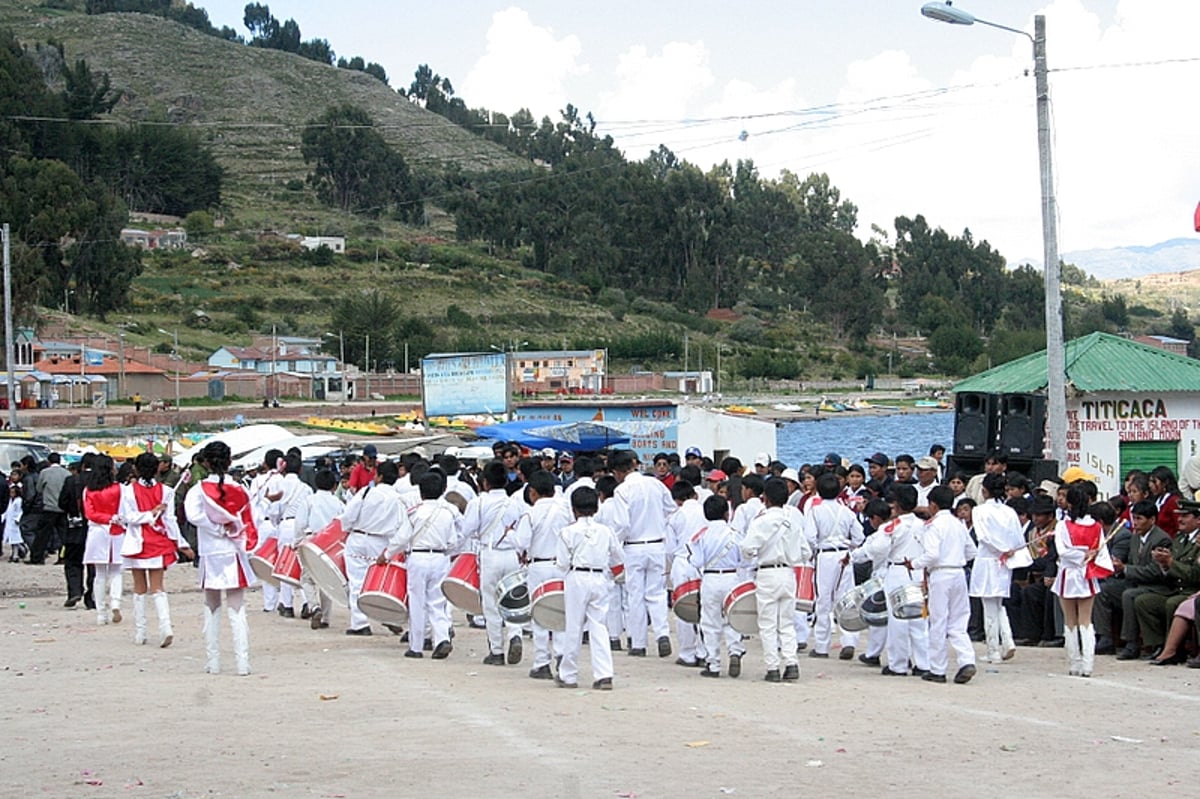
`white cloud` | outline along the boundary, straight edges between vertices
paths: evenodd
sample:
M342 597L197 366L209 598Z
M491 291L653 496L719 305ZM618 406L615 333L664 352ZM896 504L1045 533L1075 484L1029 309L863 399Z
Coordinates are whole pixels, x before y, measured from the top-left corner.
M466 76L461 90L456 91L472 105L510 114L524 107L529 108L537 118L546 115L557 121L559 112L569 101L567 79L587 72L587 66L580 63L582 45L578 37L572 34L558 38L552 29L534 24L527 12L517 7L511 7L494 15L487 36L487 49Z

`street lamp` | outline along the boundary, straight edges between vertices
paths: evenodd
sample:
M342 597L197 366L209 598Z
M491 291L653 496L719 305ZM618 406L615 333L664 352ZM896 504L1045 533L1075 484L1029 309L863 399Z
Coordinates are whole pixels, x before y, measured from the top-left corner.
M336 334L327 331L324 335L328 337L332 337L336 335L339 341L339 369L341 380L341 400L344 404L347 398L346 377L345 352L344 345L344 331L341 330Z
M921 7L921 13L928 18L951 24L968 25L977 23L1022 35L1030 39L1033 47L1042 210L1047 371L1048 425L1051 457L1062 467L1066 465L1067 455L1066 443L1067 433L1065 356L1057 231L1057 212L1053 178L1045 23L1044 15L1034 15L1034 36L1024 31L981 19L946 2L930 2Z

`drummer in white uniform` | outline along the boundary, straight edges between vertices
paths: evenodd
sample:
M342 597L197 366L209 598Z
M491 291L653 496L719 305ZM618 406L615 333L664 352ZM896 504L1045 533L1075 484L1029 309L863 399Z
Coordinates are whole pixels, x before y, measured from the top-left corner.
M301 480L302 459L299 453L293 453L285 456L283 460L282 477L278 484L280 495L276 501L278 546L295 548L297 540L295 520L301 503L312 494L312 488ZM279 590L279 614L287 618L295 618L293 585L281 582ZM302 617L309 618L307 604L302 612Z
M974 649L967 633L969 609L965 571L965 564L976 556L976 547L963 523L953 515L953 493L948 487L940 486L929 492L927 503L934 515L924 527L921 542L923 551L911 564L914 569L925 569L928 576L928 589L930 672L921 677L926 681L945 683L948 663L948 646L954 649L959 668L953 681L960 684L970 681L976 672Z
M282 496L281 477L279 466L284 453L278 449L271 449L264 456L264 460L257 475L252 479L248 489L253 520L259 535L258 541L260 545L268 539L278 538L278 511L275 502ZM277 610L279 603L279 588L266 581L262 585L263 612L271 612Z
M1012 564L1001 556L1011 552L1024 559L1016 561L1016 566L1028 565L1029 559L1021 523L1015 511L1005 504L1006 492L1006 476L998 474L985 474L981 487L984 500L972 510L972 524L978 543L978 549L970 575L969 596L981 598L987 649L986 661L993 664L1012 659L1016 651L1008 615L1002 601L1009 596L1012 583Z
M723 496L711 495L703 504L706 524L695 533L690 542L690 563L701 575L701 627L705 666L699 673L706 677L720 677L721 643L723 638L729 659L728 676L735 678L740 676L742 657L745 651L740 634L729 625L721 611L725 598L741 580L738 573L745 565L738 543L738 537L726 520L728 513L728 502Z
M884 576L884 591L887 598L889 613L887 626L886 663L881 669L881 674L888 676L907 676L912 663L912 673L921 676L928 672L929 663L928 642L928 624L925 618L902 619L896 616L893 596L897 590L908 587L920 588L923 574L907 565L921 554L921 547L919 537L926 524L913 513L920 499L916 487L910 484L895 484L889 491L894 516L868 537L863 547L875 556L881 555L886 565Z
M507 641L507 664L518 664L522 657L521 626L504 621L500 614L496 586L500 581L520 568L518 553L528 548L528 541L520 540L519 522L523 507L511 499L505 490L507 475L502 461L494 460L486 463L481 476L483 492L467 503L462 530L467 549L478 551L480 572L480 591L489 650L483 661L484 665L502 665L506 662L505 645Z
M375 481L353 495L347 503L341 518L342 527L347 533L344 555L348 589L348 602L351 626L346 630L346 635L372 635L368 617L358 607L358 599L368 568L388 546L389 540L400 532L409 529L409 519L394 487L398 474L398 468L394 462L386 461L378 464Z
M825 472L816 479L817 497L809 501L803 513L805 538L810 548L816 552L815 574L816 604L815 608L816 618L808 656L827 659L832 635L833 608L846 592L854 587L853 569L846 566L845 559L851 549L858 547L864 540L863 529L855 514L845 505L836 500L841 488L837 476L831 472ZM853 659L859 633L842 630L840 660Z
M794 567L808 560L812 553L802 531L798 512L787 504L788 489L784 480L773 478L767 481L763 494L766 509L753 520L740 548L742 556L757 563L756 594L759 632L768 682L793 681L799 679L794 623L794 614L797 580Z
M666 550L670 558L670 579L672 588L676 588L688 581L701 578L698 570L689 563L690 545L692 537L707 524L702 507L691 484L678 478L671 489L672 497L678 508L668 517L666 527ZM704 666L704 652L701 644L697 625L690 623L675 615L675 626L679 652L676 664L688 667Z
M534 505L518 521L518 537L523 542L527 541L526 559L528 564L527 580L532 592L547 581L563 579L563 571L557 564L559 532L573 521L568 511L555 499L556 483L552 473L540 470L531 473L528 482L529 496ZM562 656L562 638L533 620L531 624L533 633L534 655L530 678L552 680L554 676L551 666L552 657Z
M605 475L596 480L595 487L600 499L600 508L595 517L597 521L616 531L627 529L628 523L624 503L614 501L614 493L618 484L615 478L610 475ZM627 597L623 579L614 579L610 587L610 596L607 626L611 651L622 651L621 637L626 630L625 623L627 608ZM569 494L584 478L580 477L566 490ZM577 473L585 459L580 459L575 466Z
M564 598L566 621L560 668L555 682L561 687L578 688L578 664L584 623L588 630L590 646L593 689L612 690L613 663L611 650L602 644L609 635L604 622L608 612L609 583L612 578L612 567L622 562L623 552L613 531L593 518L599 506L597 494L593 488L583 487L572 493L571 502L576 521L562 529L557 539L556 566L564 572Z
M295 520L295 531L298 536L307 537L326 528L333 520L341 515L346 506L332 493L338 482L337 474L329 469L321 469L316 472L314 479L316 491L304 498L297 508ZM309 570L304 569L301 576L301 586L309 613L310 628L315 630L328 627L333 607L332 598L318 587Z
M460 523L461 517L456 508L444 499L446 480L440 471L428 470L417 481L421 502L409 515L409 523L390 539L384 552L380 554L376 562L383 565L400 551L407 551L409 629L409 648L405 653L406 658L423 658L424 630L430 630L433 643L432 659L447 658L453 648L450 639L451 611L441 586L450 569L450 555L458 552L461 546Z
M888 565L886 548L878 544L874 547L870 546L873 539L879 537L880 529L890 518L892 514L887 502L877 499L871 501L862 511L864 517L868 519L875 532L868 536L863 545L851 551L849 561L855 564L868 562L872 564L871 577L884 580ZM869 625L866 651L859 655L858 660L865 665L877 667L881 665L880 657L886 645L888 630L887 625Z

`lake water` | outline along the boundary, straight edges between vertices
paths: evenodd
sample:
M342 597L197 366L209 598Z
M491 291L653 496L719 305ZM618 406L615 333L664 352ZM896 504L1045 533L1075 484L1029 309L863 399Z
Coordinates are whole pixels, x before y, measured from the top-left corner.
M778 459L795 468L806 463L821 463L827 453L835 452L852 463L861 463L872 453L880 451L892 458L899 454L910 454L917 458L927 454L932 444L939 443L952 451L954 412L898 414L888 416L858 415L849 412L836 416L824 417L820 420L806 420L785 423L777 432Z

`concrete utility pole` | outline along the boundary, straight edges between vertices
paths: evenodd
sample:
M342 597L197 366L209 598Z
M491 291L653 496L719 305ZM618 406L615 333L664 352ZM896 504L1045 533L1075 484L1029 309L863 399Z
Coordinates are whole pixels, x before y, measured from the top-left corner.
M5 327L6 379L8 406L8 418L9 428L15 430L17 426L14 370L14 340L12 306L10 247L10 227L8 223L4 223L2 227L3 271L3 280Z

